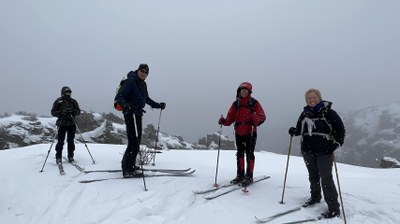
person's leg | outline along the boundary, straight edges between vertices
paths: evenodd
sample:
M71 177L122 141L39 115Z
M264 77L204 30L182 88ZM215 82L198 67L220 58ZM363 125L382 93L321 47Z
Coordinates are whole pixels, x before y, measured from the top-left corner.
M311 197L308 201L307 200L303 206L308 206L317 203L319 203L321 199L321 191L320 176L317 163L317 158L315 154L310 152L302 151L302 155L309 175L310 189Z
M56 152L56 159L57 161L61 160L63 147L64 145L65 137L67 129L66 126L60 126L58 129L58 141L55 148Z

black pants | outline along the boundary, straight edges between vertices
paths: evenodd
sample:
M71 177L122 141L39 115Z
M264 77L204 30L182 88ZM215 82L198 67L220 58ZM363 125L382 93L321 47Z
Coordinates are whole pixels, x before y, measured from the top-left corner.
M315 153L310 152L302 151L302 155L309 174L310 189L311 197L314 198L321 198L321 182L322 186L324 198L330 210L339 210L338 195L333 179L332 173L333 159L333 154L329 154Z
M248 176L253 177L253 173L255 162L255 157L254 153L257 137L257 133L253 131L253 134L245 135L246 136L235 135L237 150L236 159L237 157L237 175L240 176L244 176L244 172L245 166L244 161L244 157L246 154L246 161L247 165L246 174Z
M142 116L138 115L125 115L124 118L125 120L127 136L128 144L121 163L122 163L122 170L128 172L134 171L133 170L133 168L136 162L136 159L140 149L140 144L142 132ZM133 116L135 116L136 122L136 129L135 126L135 121Z
M58 130L58 143L57 143L55 148L56 152L56 158L61 160L63 147L66 135L67 134L68 153L68 157L73 157L74 155L75 146L74 141L76 129L76 127L75 125L71 126L67 126L61 125Z

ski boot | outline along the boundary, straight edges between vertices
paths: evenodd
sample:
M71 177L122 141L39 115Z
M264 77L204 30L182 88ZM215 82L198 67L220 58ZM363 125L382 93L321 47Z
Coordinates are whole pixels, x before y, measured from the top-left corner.
M237 176L229 182L232 184L239 184L244 180L244 176L240 175Z
M245 175L247 176L241 181L240 185L243 186L247 186L253 183L253 178L250 176Z
M340 216L340 211L339 209L335 209L333 210L329 209L320 215L322 216L320 217L326 218L324 219L338 217Z
M313 197L309 198L306 202L303 203L302 207L308 207L315 204L320 203L321 199L321 197L317 198L314 198Z

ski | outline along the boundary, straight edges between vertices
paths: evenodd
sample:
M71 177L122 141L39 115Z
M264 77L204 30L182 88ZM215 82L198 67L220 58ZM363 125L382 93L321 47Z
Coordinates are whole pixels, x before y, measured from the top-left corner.
M319 217L305 219L301 220L294 221L290 222L282 223L285 224L297 224L309 222L313 222L318 221L324 218L320 216L317 216Z
M219 189L226 188L237 184L227 183L225 184L219 185L218 187L214 187L209 189L199 190L194 190L193 192L196 194L204 194L219 190Z
M192 169L191 168L183 169L151 169L145 168L142 170L146 171L154 172L171 173L185 173ZM116 170L92 170L84 171L84 173L88 173L103 172L114 173L118 172L122 172L122 170L118 169L114 169ZM142 169L140 169L141 172Z
M74 166L78 171L83 172L84 172L84 168L80 166L75 162L77 161L69 162L69 161L66 157L62 157L64 158L64 160L68 161L68 163Z
M229 193L243 188L243 186L239 185L233 185L222 189L218 189L218 190L213 192L210 194L204 196L205 199L210 200L214 199L221 196ZM271 177L269 176L262 175L264 176L260 176L253 178L253 183L249 185L247 186L249 186L260 181L265 180Z
M149 171L153 173L144 173L145 178L146 177L154 177L173 176L177 177L182 176L189 176L195 172L197 170L192 170L192 171L184 173L158 173ZM113 177L109 178L96 179L88 180L84 180L78 182L80 183L88 183L97 182L116 179L131 179L131 178L117 177ZM142 178L143 176L141 173L139 173L133 177L132 178Z
M63 167L62 162L56 162L57 165L59 170L60 175L65 175L65 172Z
M263 218L261 218L255 217L257 223L266 223L282 216L288 214L301 210L302 206L298 206L300 207L296 207L292 209L290 209L286 211L278 213L274 215Z

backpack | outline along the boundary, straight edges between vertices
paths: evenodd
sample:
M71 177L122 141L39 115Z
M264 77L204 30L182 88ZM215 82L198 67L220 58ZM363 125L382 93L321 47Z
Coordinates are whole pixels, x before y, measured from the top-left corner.
M123 78L120 82L119 86L116 89L116 95L114 99L114 108L118 111L123 111L123 106L119 104L117 100L116 100L120 92L120 91L126 80L126 78Z
M247 103L246 108L248 108L251 112L252 114L254 111L254 105L256 104L257 100L251 97L249 101ZM236 111L240 108L240 101L238 100L234 102L234 104Z

